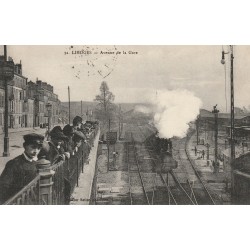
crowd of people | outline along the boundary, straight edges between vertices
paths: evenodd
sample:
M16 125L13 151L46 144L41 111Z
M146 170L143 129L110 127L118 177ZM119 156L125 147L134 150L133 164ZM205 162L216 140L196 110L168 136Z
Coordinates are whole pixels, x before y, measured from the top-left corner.
M34 133L24 135L24 144L23 142L24 152L22 154L7 162L7 163L0 177L0 204L2 204L17 193L31 181L34 179L37 174L37 165L39 164L39 160L44 159L50 161L51 165L64 161L75 155L82 143L86 144L87 152L87 156L91 148L91 141L89 140L89 136L92 130L98 126L98 122L87 121L85 124L80 116L76 116L73 120L73 125L68 124L63 127L59 126L55 126L47 135L47 139L42 135ZM69 178L66 174L64 177L65 191L64 189L65 197L65 203L69 202L71 186Z

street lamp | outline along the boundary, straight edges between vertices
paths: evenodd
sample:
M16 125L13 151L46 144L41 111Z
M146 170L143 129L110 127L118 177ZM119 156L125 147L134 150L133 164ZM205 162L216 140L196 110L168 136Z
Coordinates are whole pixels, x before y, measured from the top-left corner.
M228 52L224 52L224 50L222 51L222 55L221 64L223 64L224 65L226 61L225 60L225 54L228 54Z
M231 115L230 134L231 152L231 159L230 163L231 167L231 194L234 195L234 169L235 151L235 147L234 128L234 84L233 65L234 56L233 53L233 45L229 45L230 51L225 53L223 49L222 54L222 58L221 63L224 64L225 64L225 54L230 54L230 63L231 61L230 70L230 76L231 96L230 100L231 100L230 104L231 108Z
M4 61L1 61L0 64L0 80L2 80L4 81L5 93L5 103L4 122L4 130L5 134L4 139L4 148L3 157L7 157L10 155L9 150L9 146L8 127L8 85L8 81L12 80L14 77L14 62L12 61L7 61L7 45L4 45Z
M51 120L50 122L51 118L52 104L51 103L47 103L46 106L46 108L48 112L48 136L49 136L51 124Z
M218 116L219 110L217 108L217 103L213 108L212 113L214 113L215 119L215 127L214 125L215 132L215 136L214 134L215 140L215 154L214 158L215 162L215 170L214 168L215 173L219 172L218 161Z

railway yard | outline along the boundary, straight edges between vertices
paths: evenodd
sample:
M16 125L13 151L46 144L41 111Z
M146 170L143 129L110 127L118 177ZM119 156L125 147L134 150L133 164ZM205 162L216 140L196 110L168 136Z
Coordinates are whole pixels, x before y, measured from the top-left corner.
M171 158L177 162L177 168L169 168L167 163L165 169L161 161L161 157L157 152L152 142L151 138L155 133L157 129L147 124L133 124L125 123L123 133L120 139L114 145L110 145L109 162L108 168L107 149L107 144L99 144L99 152L96 167L96 174L92 194L92 204L101 205L197 205L230 204L230 200L223 197L227 196L224 185L221 182L222 187L218 192L217 184L206 179L207 175L203 173L192 157L193 151L192 136L188 136L184 138L172 138L172 143ZM113 153L117 155L114 159Z

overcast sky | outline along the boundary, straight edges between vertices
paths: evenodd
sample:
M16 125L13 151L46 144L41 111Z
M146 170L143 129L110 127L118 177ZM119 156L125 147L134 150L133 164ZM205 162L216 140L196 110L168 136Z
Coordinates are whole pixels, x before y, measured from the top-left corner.
M99 86L104 79L107 82L111 90L115 95L115 102L146 102L149 96L157 90L166 89L170 90L180 88L189 90L202 100L204 108L211 109L216 103L221 111L225 111L226 107L226 99L225 95L227 92L227 103L229 104L230 82L229 60L227 60L226 77L227 82L225 87L225 75L224 66L220 63L221 57L222 46L98 46L56 46L10 46L8 48L8 56L12 57L17 64L22 59L23 69L23 74L29 79L35 81L37 77L41 80L52 84L61 101L67 101L67 87L70 86L71 90L71 101L92 101L99 92ZM234 66L235 80L235 106L250 106L250 83L249 85L250 74L250 46L235 46L234 50L235 62ZM92 54L71 54L79 51ZM101 54L103 52L115 52L115 54ZM137 54L129 54L128 51L137 52ZM228 46L223 45L226 52L228 50ZM3 46L1 46L0 54L3 54ZM230 59L227 55L225 59ZM229 111L229 105L226 109Z

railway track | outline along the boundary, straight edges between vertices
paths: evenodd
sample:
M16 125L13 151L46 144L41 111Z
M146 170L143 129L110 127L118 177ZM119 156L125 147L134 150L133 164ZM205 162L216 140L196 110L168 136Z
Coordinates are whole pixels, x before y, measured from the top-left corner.
M182 198L187 197L186 201L178 201L177 197L181 195L175 195L178 204L180 203L188 204L188 201L192 204L196 205L201 204L206 204L208 203L204 203L204 199L202 199L196 195L194 189L192 185L192 183L197 182L195 183L199 182L202 186L207 198L206 201L209 201L209 204L215 204L215 203L209 191L204 182L195 168L195 167L187 151L187 140L185 140L184 147L183 149L179 148L178 157L179 158L178 162L180 163L178 169L174 170L172 170L169 172L177 186L178 186L180 191L184 194L185 194ZM183 180L183 174L189 177L187 177L185 188L180 182L178 178L179 175ZM138 126L140 133L146 138L145 134L144 134L139 126ZM159 164L155 160L153 161L155 165ZM153 145L151 144L151 145L153 149ZM190 181L191 178L191 183Z
M172 193L175 192L176 194L176 190L172 191L170 185L168 175L167 177L160 173L158 173L154 172L155 167L155 163L151 156L150 150L148 148L144 148L144 155L146 158L149 154L150 157L146 159L150 160L152 166L152 161L154 166L152 167L151 165L151 180L150 187L149 187L146 192L145 184L143 185L144 187L144 193L146 193L148 197L147 200L147 204L151 203L152 205L157 204L183 204L183 202L177 202L178 198ZM133 186L131 184L131 167L128 166L129 176L129 186ZM133 133L137 136L137 140L141 138L138 138L138 133L136 133L132 130L131 134ZM133 139L134 151L137 152L134 141ZM146 169L145 165L147 165L148 161L143 164L144 170ZM133 204L133 199L130 194L131 200L131 204ZM130 155L127 156L128 162L131 160L129 156ZM138 157L136 157L137 159L136 161L138 162ZM191 203L186 201L185 204L188 203ZM141 180L143 180L142 177ZM139 167L139 162L138 165Z
M129 132L133 142L127 144L127 154L128 174L129 178L128 178L130 198L130 205L137 204L159 205L166 204L173 204L177 205L176 198L175 198L171 189L169 183L162 174L154 173L156 172L151 171L147 179L148 185L145 184L145 172L142 173L138 158L137 151L132 133L134 132ZM142 189L138 189L138 185L140 181ZM144 163L144 171L147 170ZM143 191L144 195L142 198L142 192Z
M166 189L168 196L168 204L170 205L172 204L177 205L177 203L176 199L173 194L169 185L168 176L167 177L167 182L165 179L163 175L161 174L159 174L160 177L166 188ZM158 175L157 172L156 175Z
M187 191L189 191L191 196L192 196L193 201L197 204L210 204L214 205L216 204L204 181L202 179L195 167L193 162L189 155L187 148L188 143L188 139L187 138L183 138L178 141L178 143L174 144L177 146L176 147L173 151L173 157L177 160L179 164L178 167L178 171L176 168L176 176L181 175L184 173L188 176L186 181L187 183L185 186ZM203 193L199 192L199 190L203 190Z
M124 164L123 174L126 182L122 189L118 184L118 186L120 191L115 191L119 189L109 188L106 184L100 187L99 192L104 192L99 195L98 202L101 204L115 204L148 205L184 205L211 204L215 204L211 195L204 182L199 180L199 174L192 165L192 161L188 156L186 140L182 139L179 144L175 144L175 148L173 151L173 155L178 162L178 168L165 173L158 170L161 162L152 145L145 143L145 138L152 134L152 131L143 126L143 131L141 127L135 125L129 125L126 132L126 141L124 144ZM205 195L207 199L203 199Z
M186 177L187 175L186 182L186 186L185 184L186 191L190 193L190 196L196 205L201 204L203 204L202 203L201 199L197 198L194 189L194 182L197 188L197 183L199 183L199 180L195 173L187 156L186 146L185 141L186 143L186 138L182 138L184 139L180 139L176 144L175 142L175 148L173 148L173 156L178 162L178 169L175 170L175 174L180 177L183 178L183 172Z
M131 132L131 141L127 142L126 143L126 150L128 171L129 189L130 204L133 205L141 205L145 204L150 205L149 197L147 193L143 177L141 172L137 154L135 147L135 143Z
M182 185L179 180L174 171L170 171L167 175L167 177L168 181L170 176L172 181L170 184L169 180L167 183L165 180L162 173L158 173L160 176L162 181L166 187L168 192L169 200L169 204L182 204L186 204L184 205L190 204L194 205L195 203L191 197ZM153 146L151 143L151 146L152 150L148 150L148 151L152 158L152 161L155 167L155 169L157 169L157 165L162 164L159 162L159 158L154 154L153 153ZM142 132L141 128L138 126L140 133L145 139L147 139L146 135ZM176 186L173 188L174 184ZM172 199L172 203L171 203L171 199Z
M208 189L201 177L196 169L192 160L191 159L187 150L187 146L188 140L186 140L185 143L185 149L186 155L195 173L195 174L199 180L203 187L211 203L211 204L215 205L216 204L214 200L211 195L211 194Z

